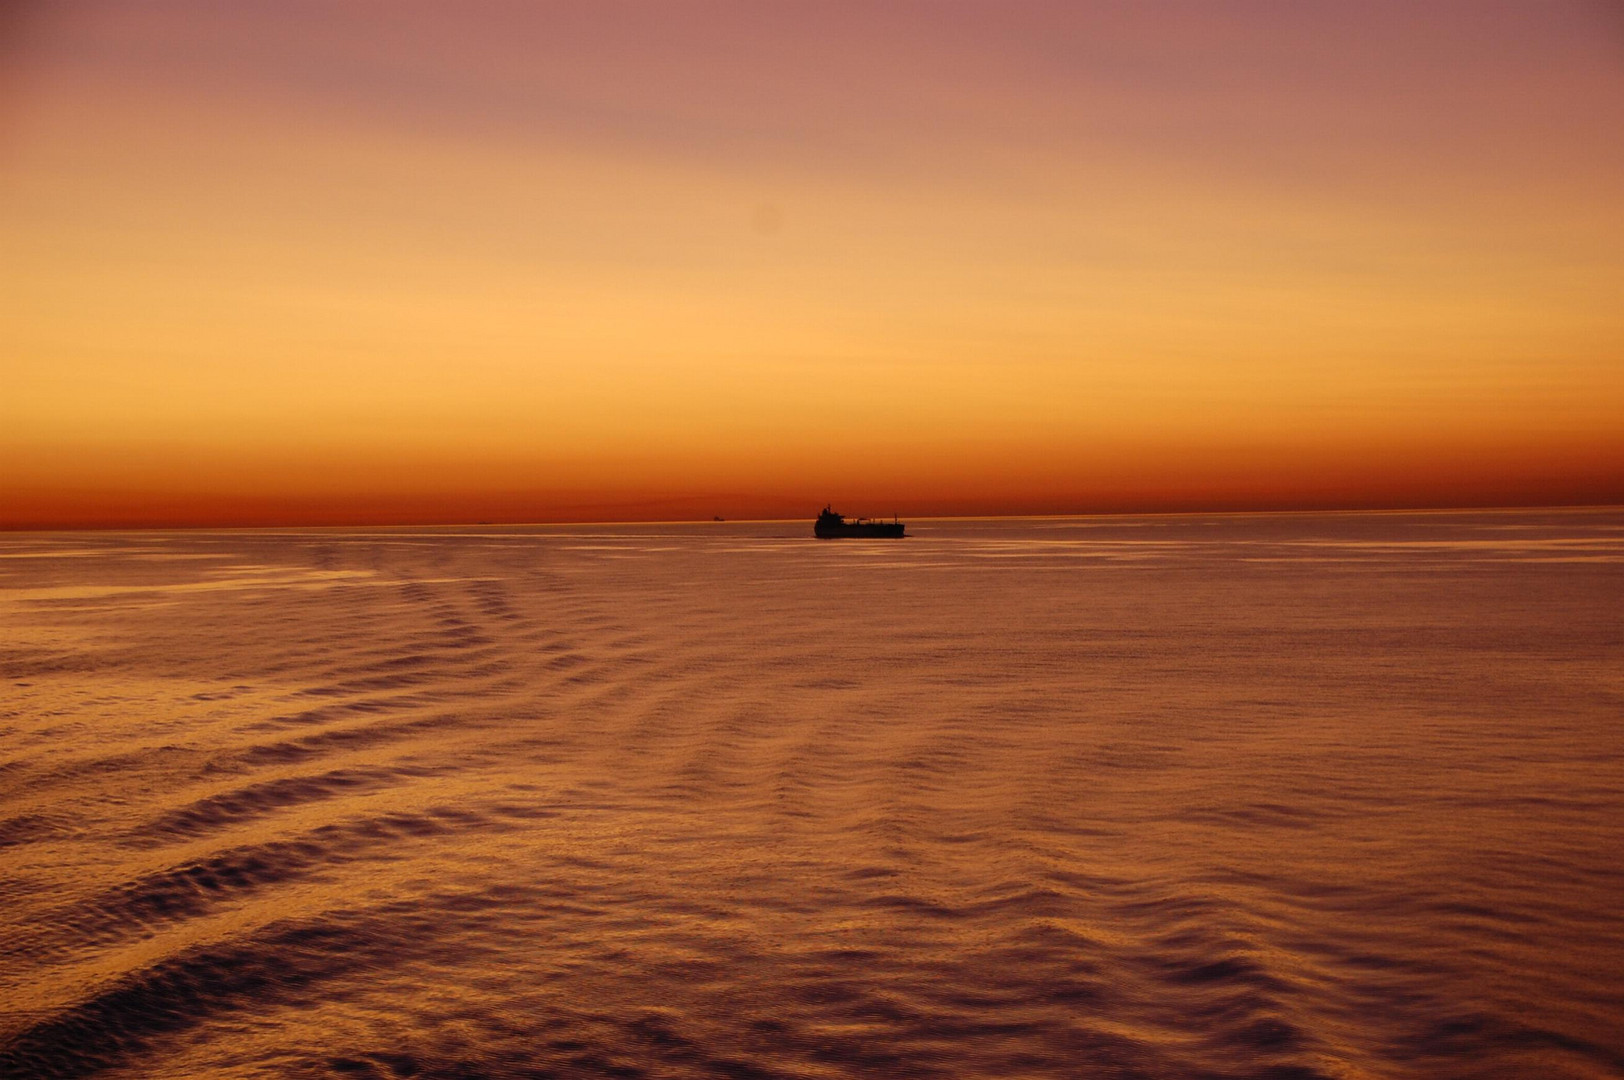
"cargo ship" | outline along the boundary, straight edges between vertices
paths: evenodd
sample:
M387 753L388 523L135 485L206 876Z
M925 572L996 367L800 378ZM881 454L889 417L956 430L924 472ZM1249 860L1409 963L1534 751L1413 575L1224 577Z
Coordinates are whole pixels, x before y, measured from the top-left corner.
M895 520L889 523L859 517L849 521L842 515L833 511L831 506L826 506L819 515L814 527L814 535L820 539L843 538L900 538L905 536L905 524Z

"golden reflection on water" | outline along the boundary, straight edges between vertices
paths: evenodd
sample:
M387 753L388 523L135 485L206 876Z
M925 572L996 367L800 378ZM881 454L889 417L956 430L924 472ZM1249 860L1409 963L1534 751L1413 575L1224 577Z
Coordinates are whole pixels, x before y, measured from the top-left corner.
M1249 1077L1612 1076L1624 1073L1620 829L1624 821L1624 512L1379 515L923 522L905 542L817 543L798 525L0 536L0 1076L1042 1076Z

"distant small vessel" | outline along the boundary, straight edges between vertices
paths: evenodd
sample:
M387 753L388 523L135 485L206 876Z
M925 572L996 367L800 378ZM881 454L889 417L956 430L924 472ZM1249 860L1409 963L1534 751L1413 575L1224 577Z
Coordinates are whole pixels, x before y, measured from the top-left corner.
M860 517L849 521L842 515L832 510L831 506L826 506L821 512L814 526L814 535L820 539L843 538L900 538L905 536L905 524L895 520L890 523Z

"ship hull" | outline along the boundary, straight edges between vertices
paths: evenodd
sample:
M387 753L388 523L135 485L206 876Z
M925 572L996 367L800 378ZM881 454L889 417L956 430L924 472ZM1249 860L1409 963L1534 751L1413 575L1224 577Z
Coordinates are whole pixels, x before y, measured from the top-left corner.
M818 523L814 528L814 535L820 539L855 538L901 538L905 536L905 527L903 523L867 522L846 522L837 524Z

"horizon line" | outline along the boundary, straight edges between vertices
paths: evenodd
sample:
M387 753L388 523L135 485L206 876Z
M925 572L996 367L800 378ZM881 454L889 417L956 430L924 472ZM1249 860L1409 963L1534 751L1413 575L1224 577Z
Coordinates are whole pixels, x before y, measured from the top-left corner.
M360 522L315 524L273 523L251 525L171 524L142 524L15 525L0 523L0 534L26 533L239 532L362 530L375 531L439 528L462 529L485 528L525 529L555 527L757 524L799 523L811 519L802 517L712 518L558 520L534 521L432 521L373 523ZM952 514L911 515L913 521L1058 520L1084 518L1322 516L1547 512L1624 511L1624 503L1555 503L1547 504L1265 508L1253 509L1111 510L1060 513Z

